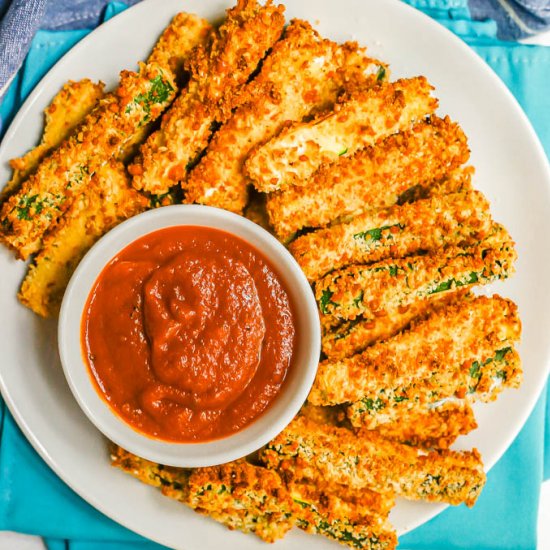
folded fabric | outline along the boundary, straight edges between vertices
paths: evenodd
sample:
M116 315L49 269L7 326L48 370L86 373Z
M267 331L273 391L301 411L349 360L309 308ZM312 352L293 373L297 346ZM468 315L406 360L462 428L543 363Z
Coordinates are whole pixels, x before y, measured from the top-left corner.
M550 451L550 423L544 424L550 417L550 399L545 391L517 439L489 474L487 484L476 506L470 510L463 506L450 508L426 524L401 538L400 548L415 550L466 548L485 549L534 549L536 544L537 505L545 458L545 474L550 477L550 452L543 453L545 448ZM0 528L45 536L50 549L94 550L100 548L108 550L155 549L160 547L123 528L94 509L60 481L35 452L16 426L9 413L4 413L0 445ZM410 0L412 5L418 7L450 28L470 44L497 72L519 100L538 132L546 149L550 154L550 111L546 92L548 68L550 64L550 49L498 42L495 38L496 27L493 22L472 22L465 0ZM5 128L23 100L56 60L85 35L87 31L50 32L40 31L33 39L29 53L21 70L7 92L0 109ZM125 8L123 4L109 4L106 13L107 18ZM0 414L5 412L1 403Z
M548 29L550 25L550 2L546 0L469 0L469 7L473 18L479 20L491 19L497 22L498 28L498 37L503 40L515 40L533 35Z
M104 9L109 0L0 0L0 98L16 72L21 65L29 49L32 40L38 29L56 30L92 28L98 25L101 21ZM131 5L140 0L125 0L124 4Z

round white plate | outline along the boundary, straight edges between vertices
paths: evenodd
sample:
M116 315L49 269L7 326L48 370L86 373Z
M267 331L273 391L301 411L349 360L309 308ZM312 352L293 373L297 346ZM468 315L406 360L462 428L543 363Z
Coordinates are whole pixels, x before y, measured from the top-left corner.
M509 92L491 70L462 42L426 16L395 0L341 0L332 3L313 0L287 0L287 16L309 19L324 36L340 41L354 39L369 47L371 54L391 63L393 77L425 74L435 87L441 111L460 122L469 138L473 164L477 167L476 184L491 200L494 217L506 225L518 244L517 274L510 280L493 288L518 302L524 329L520 350L526 375L521 390L505 392L496 403L475 408L480 428L457 443L457 449L475 446L482 452L487 469L495 463L516 436L531 411L544 384L550 362L550 295L547 291L550 256L546 238L550 233L550 176L546 157L529 123ZM2 313L0 381L2 393L17 422L34 447L61 478L93 506L130 529L165 545L189 550L266 548L255 536L230 531L175 502L109 465L105 441L77 406L64 379L57 352L55 321L44 322L16 301L17 290L26 268L2 247L0 254L0 309ZM134 68L138 59L145 59L157 36L177 11L192 11L217 21L229 5L229 0L146 0L106 23L72 49L37 86L13 122L0 148L0 182L9 179L8 159L23 154L39 140L43 110L65 81L85 78L100 79L113 87L122 68ZM400 534L418 526L442 510L445 506L399 501L391 517ZM287 549L333 548L335 543L294 530L279 544Z

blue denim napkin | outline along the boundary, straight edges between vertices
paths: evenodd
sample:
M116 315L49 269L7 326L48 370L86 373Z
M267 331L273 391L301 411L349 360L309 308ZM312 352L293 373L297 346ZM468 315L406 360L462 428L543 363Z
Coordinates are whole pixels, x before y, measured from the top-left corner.
M450 508L423 526L401 538L399 548L409 550L432 550L463 548L479 550L500 549L535 550L539 490L543 475L550 478L550 397L545 390L528 421L513 444L489 474L487 484L475 507L471 510L463 506ZM118 525L95 510L59 480L34 451L19 430L0 401L1 438L0 443L0 529L13 530L44 536L50 550L132 550L151 550L161 548ZM501 42L495 39L496 23L489 21L472 22L465 0L409 0L411 4L432 16L463 38L483 58L492 66L516 96L534 125L546 150L550 155L550 111L547 91L550 62L550 48L535 47ZM24 99L51 65L88 32L84 30L67 31L39 31L31 42L30 49L23 65L9 89L0 108L0 116L7 124ZM109 17L126 6L110 3L104 17Z
M472 17L477 20L485 20L490 19L495 20L498 26L498 38L505 40L515 40L533 35L549 28L550 24L550 2L546 0L469 0L468 2Z
M20 67L29 49L32 39L39 28L45 30L71 30L95 27L102 21L104 9L109 0L0 0L0 98L16 72ZM131 5L140 0L124 0L124 4Z

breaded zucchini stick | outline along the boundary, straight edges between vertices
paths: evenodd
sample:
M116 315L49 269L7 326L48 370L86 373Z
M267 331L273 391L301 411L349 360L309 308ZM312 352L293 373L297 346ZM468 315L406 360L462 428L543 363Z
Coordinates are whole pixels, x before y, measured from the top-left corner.
M247 189L249 181L243 171L243 163L253 147L270 139L289 121L300 120L316 110L326 109L336 101L338 93L345 84L349 73L368 72L383 66L379 63L366 57L356 44L347 43L342 46L321 37L306 21L293 20L285 31L283 38L275 44L272 51L263 62L260 72L249 86L250 100L240 106L230 119L216 132L207 148L205 155L189 175L186 185L186 202L210 205L241 213L247 201Z
M342 486L355 490L366 488L381 492L393 490L395 494L409 499L445 502L452 504L466 503L469 507L474 504L485 482L485 475L480 455L477 451L463 452L441 450L420 454L412 447L386 439L372 431L361 432L361 438L345 428L319 425L298 416L279 436L269 443L261 458L268 467L284 471L287 478L306 479L335 489Z
M160 36L147 60L148 64L157 64L174 76L177 82L181 79L185 71L184 67L188 60L190 54L196 46L204 43L212 31L212 28L208 21L193 14L182 12L175 15L171 22L166 28Z
M377 425L376 431L385 438L395 440L416 447L445 449L450 447L460 435L464 435L477 428L477 424L473 411L468 401L463 400L446 401L438 406L424 406L408 410L406 414L400 415L390 422ZM365 415L355 415L350 418L355 422L354 426L361 427L361 420Z
M270 221L280 239L287 240L297 231L305 227L322 227L369 210L386 208L397 203L401 195L410 189L434 184L469 159L469 152L465 136L460 127L448 118L443 119L433 116L428 120L419 122L411 129L378 141L374 146L360 151L349 157L343 157L336 163L321 167L308 182L307 193L298 186L270 195L267 204Z
M89 114L71 136L40 164L35 174L23 183L20 190L5 202L0 213L0 236L7 245L15 251L20 258L25 259L41 247L43 234L51 224L56 222L72 201L87 185L92 175L111 158L115 158L122 154L135 135L143 131L143 126L154 121L173 100L176 89L175 76L166 65L150 64L140 64L139 72L122 71L120 83L115 91L105 96ZM189 27L177 29L180 34L188 36L187 44L199 43L203 38L203 32L206 22L194 16L189 16ZM186 57L188 51L174 52L177 57Z
M322 351L330 359L338 359L351 356L362 351L375 342L385 340L408 328L412 321L420 320L425 318L436 311L440 311L450 304L474 298L468 290L455 289L455 291L436 296L428 301L420 301L399 309L390 316L376 317L371 319L359 317L352 321L346 321L333 328L326 329L322 336Z
M279 134L264 145L253 150L245 163L245 171L259 191L270 192L286 188L293 185L302 186L307 185L312 175L322 164L334 162L341 156L350 157L358 150L372 145L379 139L408 128L413 123L433 113L437 107L437 100L430 96L432 88L423 76L389 83L382 83L370 89L357 91L334 107L333 111L318 116L310 122L297 122L282 130Z
M448 172L441 178L435 181L430 181L412 186L402 193L397 199L396 204L401 205L423 199L450 194L459 193L467 193L473 191L472 178L475 172L474 167L462 165Z
M378 211L359 215L350 222L306 234L292 242L289 248L310 282L316 281L328 272L353 264L367 264L390 258L397 258L425 251L431 252L447 246L473 244L485 238L490 232L492 225L488 202L478 190L471 192L438 196Z
M122 221L145 210L149 202L147 198L131 188L129 178L122 163L111 161L96 172L86 190L78 196L57 224L48 232L43 241L43 247L32 263L21 287L18 297L21 302L36 313L44 317L57 316L64 292L71 276L83 256L102 235Z
M170 492L176 500L186 501L188 498L188 480L193 470L166 466L155 463L139 457L114 444L110 444L110 450L111 464L114 466L135 477L142 482L151 486L162 489L163 493L166 491Z
M500 346L488 358L473 362L468 372L468 379L467 398L473 401L489 402L495 400L500 392L507 388L517 389L521 384L523 376L520 357L517 351L511 345L504 347ZM464 394L464 389L460 389L460 395Z
M382 495L366 490L352 491L341 488L334 492L319 489L314 483L291 483L289 487L292 497L299 507L298 516L298 526L309 533L319 534L353 548L371 550L391 550L397 546L397 538L395 532L388 519L389 510L393 507L394 501L392 494Z
M465 289L507 278L513 271L513 265L517 256L511 238L503 227L495 224L491 234L477 245L463 248L459 247L450 247L441 252L436 252L426 255L387 260L366 266L358 265L333 272L318 281L315 286L315 293L321 313L321 320L326 325L337 320L353 320L360 316L370 319L392 314L420 300L429 300L441 293L453 291L457 288Z
M45 111L44 129L40 144L20 158L10 160L10 166L14 170L12 178L0 192L0 203L17 190L22 182L28 178L35 171L42 160L47 155L69 136L96 104L103 95L103 83L95 83L88 79L84 79L77 82L71 81L67 82L55 97Z
M278 474L271 470L249 464L243 460L219 466L195 469L189 480L189 497L188 504L198 512L211 517L232 529L237 529L246 533L252 532L266 542L272 542L283 537L295 524L297 507Z
M242 93L242 88L267 52L281 35L284 23L283 6L274 7L269 0L263 7L255 0L238 0L237 6L227 11L227 18L218 30L213 32L209 44L195 50L188 64L192 74L189 83L163 118L160 129L152 134L141 148L141 154L130 168L135 188L157 194L163 193L185 178L187 167L207 145L214 122L225 122Z
M428 383L424 380L419 380L398 389L397 394L392 390L378 392L376 396L365 397L349 406L347 412L351 424L356 427L363 426L383 432L385 426L394 426L398 429L409 422L419 411L437 408L456 398L451 397L453 393L460 399L466 397L467 401L481 401L486 402L494 400L504 388L518 388L522 380L521 362L518 353L510 345L498 344L490 351L485 351L485 358L466 363L467 368L459 371L439 372Z
M209 516L232 529L238 529L246 533L252 532L267 542L272 542L282 537L295 525L297 512L299 507L292 498L276 472L241 461L233 462L219 466L193 469L183 469L164 466L142 459L113 445L111 452L112 465L118 467L145 483L161 489L162 493L166 496L186 504L199 513Z
M463 301L436 312L424 320L412 325L409 330L369 347L362 353L340 360L325 360L320 363L315 382L308 398L313 405L330 405L367 399L371 405L365 408L380 418L392 407L403 406L418 402L428 403L453 395L462 388L464 395L471 384L469 371L475 361L484 362L498 350L509 347L519 339L521 327L515 303L497 296L490 298L481 296L469 301Z

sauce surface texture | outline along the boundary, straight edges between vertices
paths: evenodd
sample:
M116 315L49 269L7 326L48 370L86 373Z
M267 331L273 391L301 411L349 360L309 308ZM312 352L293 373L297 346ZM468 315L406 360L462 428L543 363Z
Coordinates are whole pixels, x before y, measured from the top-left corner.
M178 226L157 231L139 239L120 252L104 269L96 281L88 299L82 320L82 344L84 356L101 395L118 415L140 432L158 439L177 442L199 442L225 437L247 426L265 410L280 391L291 363L295 342L294 315L288 294L280 278L267 260L248 243L224 231L204 227Z

